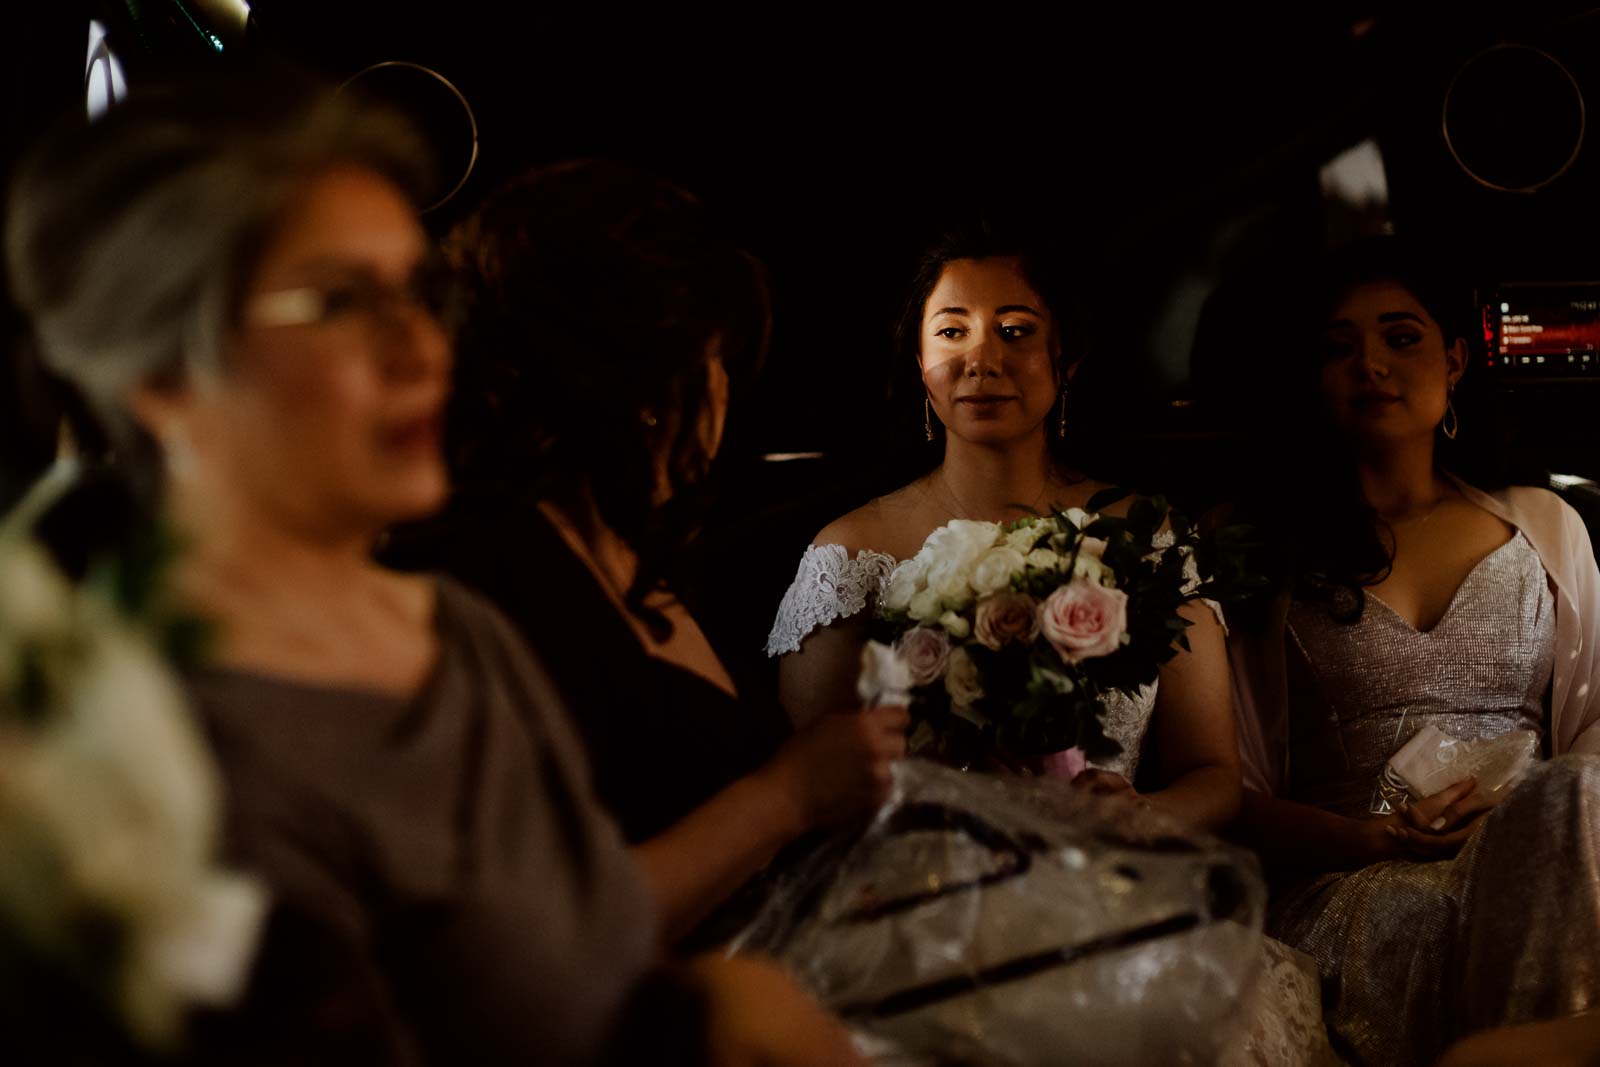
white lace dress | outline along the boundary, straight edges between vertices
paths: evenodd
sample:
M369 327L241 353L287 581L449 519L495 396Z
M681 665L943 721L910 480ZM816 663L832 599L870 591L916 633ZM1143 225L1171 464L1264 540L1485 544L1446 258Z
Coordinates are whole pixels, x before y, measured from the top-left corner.
M1218 1062L1226 1067L1289 1067L1340 1063L1327 1042L1320 1001L1320 984L1313 960L1273 939L1263 938L1263 965L1251 996L1241 1007L1241 1025ZM873 610L898 560L885 553L862 549L852 558L842 545L810 545L803 552L795 579L783 597L765 648L770 658L796 652L811 632L868 610ZM1115 692L1107 698L1104 722L1107 734L1122 746L1116 758L1095 765L1133 782L1156 702L1157 683L1148 684L1131 696ZM1192 558L1185 561L1186 576L1197 586L1200 578ZM1156 548L1168 548L1174 543L1170 533L1157 536ZM1221 606L1207 601L1222 621Z

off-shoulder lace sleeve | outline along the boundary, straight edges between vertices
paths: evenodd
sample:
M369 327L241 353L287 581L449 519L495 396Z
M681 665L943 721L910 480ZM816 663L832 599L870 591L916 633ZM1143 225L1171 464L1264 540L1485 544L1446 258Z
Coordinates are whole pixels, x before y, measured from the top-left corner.
M1191 593L1202 584L1197 561L1192 549L1186 546L1180 549L1183 555L1184 593ZM1176 540L1175 535L1168 530L1155 535L1151 543L1157 551L1162 553L1172 550ZM1222 605L1214 599L1203 598L1202 602L1212 610L1225 635L1228 629Z
M810 545L802 555L797 575L782 600L766 646L769 657L797 651L802 641L812 630L853 615L873 606L896 562L890 555L863 549L852 560L843 545Z

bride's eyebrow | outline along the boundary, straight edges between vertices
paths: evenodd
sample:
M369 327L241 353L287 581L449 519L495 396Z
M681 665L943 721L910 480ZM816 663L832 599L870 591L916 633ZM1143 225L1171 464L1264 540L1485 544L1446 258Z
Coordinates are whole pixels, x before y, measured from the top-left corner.
M1024 312L1042 318L1042 314L1037 310L1031 306L1019 304L1002 306L996 309L995 314L1004 314L1012 312Z
M966 315L970 314L969 310L963 307L946 307L940 309L933 314L938 315L947 314Z

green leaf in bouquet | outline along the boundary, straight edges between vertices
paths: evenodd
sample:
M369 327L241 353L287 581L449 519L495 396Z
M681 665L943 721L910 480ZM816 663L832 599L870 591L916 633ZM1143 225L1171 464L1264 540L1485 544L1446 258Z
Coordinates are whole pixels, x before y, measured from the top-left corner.
M1097 513L1118 503L1132 495L1132 491L1121 487L1109 487L1094 494L1088 502L1085 509L1091 513Z

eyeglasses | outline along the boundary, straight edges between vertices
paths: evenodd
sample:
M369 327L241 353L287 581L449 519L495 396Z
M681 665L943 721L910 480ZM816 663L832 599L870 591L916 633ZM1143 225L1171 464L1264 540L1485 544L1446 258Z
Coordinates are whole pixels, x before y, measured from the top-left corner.
M420 272L402 286L368 279L354 279L333 284L301 286L260 294L245 302L243 321L247 327L268 328L326 325L353 322L392 325L405 322L410 314L421 311L448 328L457 320L459 286L451 272L432 269Z

